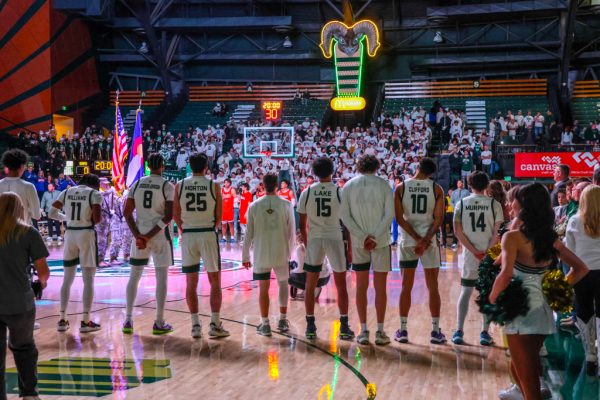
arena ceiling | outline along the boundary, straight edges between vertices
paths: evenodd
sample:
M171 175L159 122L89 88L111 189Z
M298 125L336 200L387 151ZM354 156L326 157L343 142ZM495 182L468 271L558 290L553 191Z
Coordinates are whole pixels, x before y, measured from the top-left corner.
M54 0L53 8L85 18L91 25L101 67L110 78L107 83L111 88L132 89L171 88L178 83L244 82L309 82L334 80L330 61L324 59L318 47L321 27L331 19L343 20L343 3L335 0L138 0ZM369 66L369 82L414 79L448 79L464 77L553 76L563 83L571 72L580 78L597 79L600 63L600 19L591 1L551 0L508 1L360 0L351 2L355 20L369 19L375 22L381 31L382 47L378 57ZM292 46L283 45L287 36Z

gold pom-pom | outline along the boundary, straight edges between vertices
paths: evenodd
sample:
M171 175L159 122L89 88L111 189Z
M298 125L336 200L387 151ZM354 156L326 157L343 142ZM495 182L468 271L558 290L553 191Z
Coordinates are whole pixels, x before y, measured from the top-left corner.
M501 245L502 244L498 243L497 244L488 249L487 254L489 256L495 261L500 255L501 253Z
M366 386L367 399L375 399L376 395L376 385L372 383L368 383Z
M558 269L548 270L544 275L542 282L542 289L548 303L553 311L563 313L568 313L572 311L574 291L570 284L567 282L566 277L562 271Z

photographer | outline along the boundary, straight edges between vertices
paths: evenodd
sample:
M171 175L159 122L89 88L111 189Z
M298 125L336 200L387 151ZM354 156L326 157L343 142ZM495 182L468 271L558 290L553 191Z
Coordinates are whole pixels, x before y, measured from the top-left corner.
M38 353L33 336L36 309L34 299L35 295L28 273L30 264L32 261L39 277L38 289L45 288L50 273L45 259L49 254L38 231L24 221L25 210L19 196L12 192L0 193L0 400L6 399L5 387L5 368L7 327L10 334L8 344L13 354L19 377L19 396L32 399L37 397L37 363Z

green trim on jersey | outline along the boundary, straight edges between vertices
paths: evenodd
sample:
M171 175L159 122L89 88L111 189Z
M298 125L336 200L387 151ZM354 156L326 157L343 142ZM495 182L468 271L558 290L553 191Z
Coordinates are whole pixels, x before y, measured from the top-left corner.
M267 272L265 273L253 273L253 280L270 280L271 272Z
M306 272L310 272L317 273L322 271L322 264L318 265L310 265L305 263L303 264L303 268Z
M400 268L417 268L418 264L418 259L414 260L402 260L399 262Z
M130 258L129 263L130 265L135 266L144 266L148 265L149 261L149 258L145 259L142 259Z
M68 260L64 260L63 263L64 267L75 267L73 266L79 265L80 261L79 258L74 258L76 259Z
M461 278L461 286L466 287L475 287L477 283L477 279L467 279Z
M369 271L371 266L371 263L369 262L365 263L363 263L357 264L353 263L352 266L352 270L355 271Z

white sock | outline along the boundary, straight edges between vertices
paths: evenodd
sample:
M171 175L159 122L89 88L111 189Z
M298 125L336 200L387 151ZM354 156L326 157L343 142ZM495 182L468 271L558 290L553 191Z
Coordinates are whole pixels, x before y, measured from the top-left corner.
M261 323L265 325L269 325L270 324L269 322L269 318L267 317L261 317Z
M63 283L61 289L61 310L60 315L62 320L66 320L66 313L69 301L71 287L73 283L76 273L76 266L71 267L65 267L63 275Z
M437 332L439 332L439 317L432 317L432 331Z
M211 315L211 323L213 323L217 326L219 326L220 322L220 313L218 312L212 312Z
M198 313L191 313L190 316L191 314L192 325L200 325L199 317Z
M407 329L407 323L408 317L400 317L401 325L400 331L406 331Z
M164 322L164 311L167 292L168 282L168 267L161 267L159 268L155 268L156 280L156 301L157 305L156 312L156 318L160 323Z
M315 318L314 314L312 315L306 315L307 318Z
M363 331L363 332L368 330L367 325L366 323L361 323L361 331Z
M288 319L287 318L287 314L283 313L281 313L280 316L280 320Z
M377 323L377 329L379 332L383 332L384 330L384 323Z
M471 295L473 291L473 287L468 287L462 286L460 295L458 300L457 307L457 330L463 330L464 326L464 322L466 318L468 312Z
M126 312L127 316L132 315L132 312L136 297L139 283L145 266L131 266L129 279L126 290Z
M92 304L94 295L94 279L96 271L95 266L94 268L82 267L82 274L84 286L83 293L83 320L85 323L89 322L89 313L91 309Z

